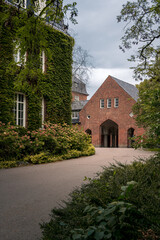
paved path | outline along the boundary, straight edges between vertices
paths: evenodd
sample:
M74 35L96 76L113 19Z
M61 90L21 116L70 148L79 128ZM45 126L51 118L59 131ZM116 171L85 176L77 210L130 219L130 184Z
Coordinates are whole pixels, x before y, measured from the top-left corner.
M131 149L113 148L108 149L106 148L96 148L96 155L94 156L80 158L78 159L68 160L61 162L39 165L0 170L0 240L35 240L40 238L41 234L39 226L40 222L49 220L49 215L53 207L58 205L60 201L66 198L69 193L73 190L75 186L80 186L83 182L84 176L90 177L94 177L96 172L101 171L103 166L107 166L111 163L118 161L129 163L134 159L138 157L147 157L154 153Z

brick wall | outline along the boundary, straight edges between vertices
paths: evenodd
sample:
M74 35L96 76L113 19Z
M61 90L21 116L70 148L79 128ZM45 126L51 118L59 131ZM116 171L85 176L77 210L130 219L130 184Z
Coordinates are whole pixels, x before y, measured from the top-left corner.
M87 100L87 95L81 93L73 92L72 93L72 101L75 101L75 96L79 96L79 101L83 101Z
M118 125L118 147L127 147L128 141L128 129L133 128L134 130L134 135L140 135L145 131L141 128L137 128L134 118L129 115L132 111L132 107L135 101L127 92L125 92L113 78L109 76L100 87L97 91L80 112L80 116L81 128L82 126L85 132L88 128L92 131L92 143L96 146L102 146L102 125L105 126L104 122L108 123L107 120L111 120ZM118 108L114 107L114 98L119 98L119 104ZM111 108L107 108L107 98L110 98L112 103ZM100 108L100 99L104 99L104 108ZM109 134L113 136L113 133ZM105 131L110 131L109 129Z

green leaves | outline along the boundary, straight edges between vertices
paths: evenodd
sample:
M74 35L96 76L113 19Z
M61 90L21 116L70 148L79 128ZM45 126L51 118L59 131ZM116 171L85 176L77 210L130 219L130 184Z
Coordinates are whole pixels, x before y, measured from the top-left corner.
M83 240L84 239L88 240L93 239L97 240L106 239L112 240L113 239L117 240L130 238L129 236L133 239L137 239L139 226L136 221L142 216L138 209L134 205L130 203L125 201L130 193L132 189L137 183L135 181L127 182L127 185L121 187L122 192L118 199L118 201L114 201L108 204L104 208L100 207L97 207L89 205L84 209L84 213L86 216L90 225L87 229L80 229L82 230L76 229L72 230L72 239L79 239ZM134 221L138 225L134 226ZM124 201L120 201L123 199Z
M138 0L134 1L129 1L125 4L124 4L120 15L116 17L118 22L124 22L126 23L124 35L121 40L122 40L122 45L119 47L124 51L133 47L136 52L134 55L134 59L131 55L130 61L138 60L138 66L134 67L135 71L134 71L136 79L140 79L142 74L148 74L149 69L151 69L155 63L157 54L159 51L159 47L157 39L160 39L160 5L159 1ZM154 64L153 62L154 59Z
M146 131L146 134L142 137L137 137L135 138L136 142L135 143L136 147L142 146L145 147L155 147L159 146L160 142L160 90L160 83L159 76L155 76L149 80L146 80L138 85L137 86L137 87L139 91L139 98L137 102L133 107L133 111L135 115L135 118L137 123L140 127L144 127Z

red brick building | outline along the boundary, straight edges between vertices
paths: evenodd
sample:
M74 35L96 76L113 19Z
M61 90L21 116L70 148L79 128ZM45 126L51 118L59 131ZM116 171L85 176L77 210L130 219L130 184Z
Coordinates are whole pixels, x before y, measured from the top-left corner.
M131 142L130 137L136 135L140 135L145 131L141 128L138 128L135 122L132 111L132 107L136 101L138 97L138 91L135 86L110 76L108 77L80 112L80 124L86 132L92 135L92 142L94 146L109 147L131 147Z

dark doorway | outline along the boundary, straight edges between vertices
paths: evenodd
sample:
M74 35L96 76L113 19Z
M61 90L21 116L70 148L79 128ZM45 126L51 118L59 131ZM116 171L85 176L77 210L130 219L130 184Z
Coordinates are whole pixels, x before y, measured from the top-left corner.
M111 120L108 120L104 122L101 126L101 146L104 147L118 147L118 126L115 122Z
M131 148L133 146L134 140L130 138L134 137L134 129L133 128L129 128L127 132L127 144L128 148Z

